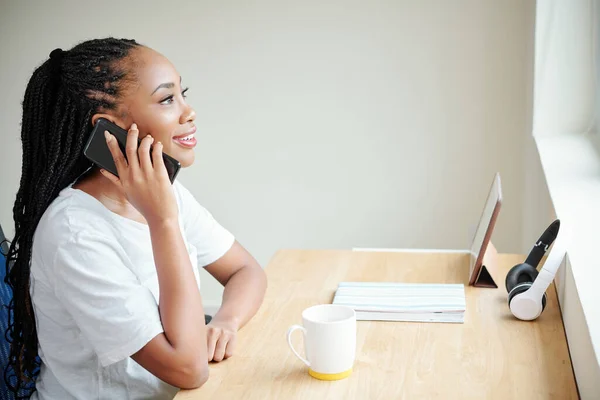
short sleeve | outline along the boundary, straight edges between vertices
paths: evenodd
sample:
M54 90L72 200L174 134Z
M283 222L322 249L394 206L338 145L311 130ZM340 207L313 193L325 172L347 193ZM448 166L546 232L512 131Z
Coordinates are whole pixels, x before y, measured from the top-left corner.
M60 245L54 258L55 287L56 295L67 310L96 353L102 366L107 366L131 356L156 336L163 332L157 303L149 289L141 285L131 268L127 255L115 239L79 232Z
M198 266L204 267L221 258L232 246L236 238L215 219L209 211L199 204L193 195L180 183L176 182L176 188L179 198L185 234L187 241L196 248L197 254Z

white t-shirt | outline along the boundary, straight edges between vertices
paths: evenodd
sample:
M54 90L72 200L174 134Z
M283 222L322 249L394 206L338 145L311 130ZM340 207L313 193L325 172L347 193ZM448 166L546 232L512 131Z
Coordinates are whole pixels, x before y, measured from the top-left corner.
M61 192L42 217L37 228L32 249L31 278L31 294L36 319L39 344L39 354L43 362L33 398L42 400L95 399L172 399L177 392L176 388L160 380L129 357L163 331L158 309L159 287L148 226L112 213L93 197L80 190L69 187ZM206 209L202 207L182 184L177 181L173 185L179 209L179 222L199 288L198 268L206 266L224 255L234 242L234 236L219 224Z

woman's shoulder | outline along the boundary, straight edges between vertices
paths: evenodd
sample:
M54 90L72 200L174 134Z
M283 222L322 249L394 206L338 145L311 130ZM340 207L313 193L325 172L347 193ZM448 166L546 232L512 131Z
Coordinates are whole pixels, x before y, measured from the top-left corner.
M40 281L52 282L55 278L47 273L52 270L54 261L60 249L71 248L81 242L92 243L98 240L107 239L118 239L120 235L117 228L111 221L104 206L93 197L82 191L69 187L62 190L45 211L37 226L33 240L31 273L33 277ZM112 240L117 244L120 240Z
M80 234L101 234L113 231L114 227L107 213L109 212L97 199L82 191L71 187L67 187L61 191L57 197L48 207L40 220L36 229L36 238L42 240L46 239L55 243L63 241L71 240L76 236Z

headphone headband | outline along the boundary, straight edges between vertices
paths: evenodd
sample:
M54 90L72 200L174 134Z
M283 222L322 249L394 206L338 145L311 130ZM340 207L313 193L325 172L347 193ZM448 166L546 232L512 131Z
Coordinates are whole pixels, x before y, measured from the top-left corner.
M557 239L550 253L541 270L528 291L528 296L535 298L541 297L553 281L557 271L561 265L566 253L570 238L569 232L565 231L564 226L561 234L561 238Z
M548 249L557 237L560 227L560 220L556 219L543 233L535 244L525 261L525 263L537 268L542 258Z

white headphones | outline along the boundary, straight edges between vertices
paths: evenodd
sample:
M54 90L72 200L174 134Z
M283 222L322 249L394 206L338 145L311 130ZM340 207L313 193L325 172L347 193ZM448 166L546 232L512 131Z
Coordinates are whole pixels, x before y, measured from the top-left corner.
M508 272L505 283L508 294L508 305L513 315L520 320L533 320L539 317L546 306L546 296L545 292L552 282L557 271L561 264L566 252L568 235L564 232L556 241L542 268L538 273L537 266L548 249L557 238L561 222L557 219L549 226L535 244L524 263L516 265Z

